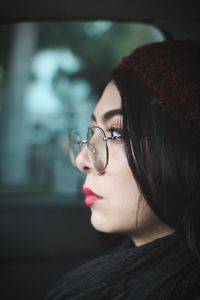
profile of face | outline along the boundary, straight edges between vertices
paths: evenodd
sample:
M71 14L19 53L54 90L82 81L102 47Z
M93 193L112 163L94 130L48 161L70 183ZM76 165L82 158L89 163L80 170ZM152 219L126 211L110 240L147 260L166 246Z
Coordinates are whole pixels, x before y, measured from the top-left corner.
M84 186L85 192L90 191L89 198L94 197L94 201L90 202L91 216L91 224L98 230L107 233L115 233L126 234L130 236L136 245L141 245L157 238L168 234L173 231L156 216L143 197L140 191L128 164L127 157L124 149L123 140L107 140L109 155L108 163L105 169L101 172L97 172L90 160L87 147L83 147L81 151L76 158L76 164L79 169L86 174ZM93 119L93 125L103 129L107 137L119 134L122 130L123 122L121 110L121 98L117 88L112 81L106 87L95 109Z

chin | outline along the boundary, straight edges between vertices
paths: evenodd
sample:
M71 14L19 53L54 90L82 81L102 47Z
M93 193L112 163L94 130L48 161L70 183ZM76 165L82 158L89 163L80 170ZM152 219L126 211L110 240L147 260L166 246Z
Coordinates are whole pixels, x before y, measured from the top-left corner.
M97 218L93 216L91 216L91 223L95 230L99 231L103 233L112 234L119 234L124 233L122 234L127 233L122 230L122 229L117 227L110 223L105 221L105 219L103 222L103 219Z
M93 227L98 231L105 233L114 233L114 231L111 225L112 224L106 224L108 223L102 220L104 219L100 218L95 217L97 216L94 217L92 213L91 218L91 220L90 220Z

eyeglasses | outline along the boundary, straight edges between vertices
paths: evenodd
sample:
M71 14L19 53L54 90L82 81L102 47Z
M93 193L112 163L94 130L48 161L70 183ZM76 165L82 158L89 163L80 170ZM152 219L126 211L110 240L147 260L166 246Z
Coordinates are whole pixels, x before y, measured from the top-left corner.
M105 170L106 167L108 163L109 155L108 146L107 144L108 140L119 140L123 138L123 136L119 133L120 129L112 129L112 135L108 137L102 128L97 126L93 126L88 128L87 133L87 137L85 140L81 138L80 134L76 131L73 131L69 133L69 152L72 163L76 168L76 165L75 160L84 145L88 146L87 147L90 161L91 162L94 169L99 173L100 173Z

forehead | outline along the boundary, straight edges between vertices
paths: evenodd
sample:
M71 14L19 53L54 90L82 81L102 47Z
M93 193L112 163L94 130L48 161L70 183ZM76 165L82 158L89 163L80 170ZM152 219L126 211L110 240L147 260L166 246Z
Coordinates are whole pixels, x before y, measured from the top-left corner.
M96 106L94 113L97 119L102 116L105 112L115 109L120 109L121 107L121 98L118 90L115 85L111 82L106 86L106 87L99 101Z

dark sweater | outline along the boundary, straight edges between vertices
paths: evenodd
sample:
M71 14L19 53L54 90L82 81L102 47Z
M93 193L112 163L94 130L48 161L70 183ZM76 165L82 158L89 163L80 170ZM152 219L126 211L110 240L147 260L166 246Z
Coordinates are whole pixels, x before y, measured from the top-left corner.
M49 293L46 300L118 300L169 300L192 300L200 296L200 263L191 252L184 239L178 233L174 233L170 235L153 241L147 244L137 247L130 245L111 254L96 258L72 271L64 276Z

